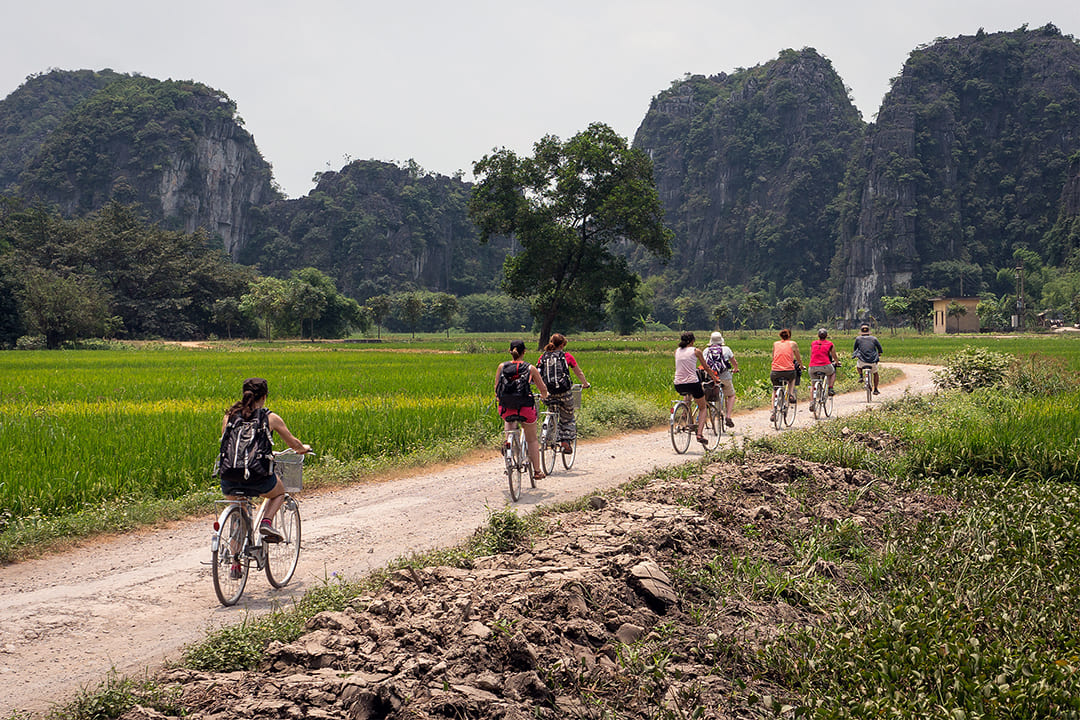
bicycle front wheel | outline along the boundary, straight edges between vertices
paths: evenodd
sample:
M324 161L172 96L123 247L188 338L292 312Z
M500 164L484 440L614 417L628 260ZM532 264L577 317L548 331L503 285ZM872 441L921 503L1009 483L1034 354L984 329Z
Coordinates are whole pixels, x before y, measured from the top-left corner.
M557 422L552 415L547 415L542 426L539 442L541 465L542 469L545 474L550 474L555 470L556 458L559 448L556 440L557 432Z
M561 455L564 468L567 470L571 469L576 458L576 446L577 442L576 437L570 441L571 452L567 453L563 452Z
M284 501L273 519L273 524L284 536L282 541L277 543L264 543L266 551L266 563L265 570L268 580L273 587L280 588L287 584L292 578L298 563L301 539L301 520L297 501L287 494Z
M509 446L506 451L506 470L508 479L510 494L513 502L517 502L521 495L522 473L523 464L521 463L522 447L519 432L515 431L511 434Z
M690 428L690 413L689 408L685 402L679 402L675 406L672 412L670 426L670 431L672 443L675 450L678 454L682 454L686 452L689 446L691 429Z
M715 404L709 403L707 406L708 413L706 426L704 430L704 436L708 441L705 447L706 451L713 451L718 448L723 432L723 420L721 415Z
M220 527L216 547L212 548L212 577L215 593L223 606L232 606L238 602L245 588L249 572L250 558L246 557L247 540L250 536L250 522L237 504L228 510Z
M823 399L820 404L826 417L830 417L832 415L834 407L834 398L827 387L823 388Z

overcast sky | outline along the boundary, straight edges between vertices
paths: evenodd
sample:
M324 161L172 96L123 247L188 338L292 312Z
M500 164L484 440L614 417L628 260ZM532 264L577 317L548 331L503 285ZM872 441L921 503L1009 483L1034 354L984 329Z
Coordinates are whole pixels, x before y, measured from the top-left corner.
M890 83L913 48L936 38L1054 24L1065 34L1080 36L1080 3L1075 0L910 0L886 4L873 0L773 0L769 2L706 0L547 0L529 3L510 0L194 0L166 3L142 0L5 0L0 19L0 98L15 90L30 75L51 69L110 69L162 79L196 80L229 94L284 191L293 198L310 192L314 173L343 166L349 159L414 160L425 169L449 175L460 169L470 179L472 163L499 146L529 155L533 143L547 133L566 138L600 120L631 140L654 96L687 73L709 75L768 62L784 49L811 47L831 60L866 121L872 120Z

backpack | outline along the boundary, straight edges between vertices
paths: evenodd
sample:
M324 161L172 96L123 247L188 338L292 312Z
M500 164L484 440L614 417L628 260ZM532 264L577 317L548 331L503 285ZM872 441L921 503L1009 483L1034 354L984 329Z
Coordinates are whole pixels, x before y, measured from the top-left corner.
M703 355L708 365L718 374L726 372L730 370L731 366L723 350L727 346L719 345L710 345L704 350Z
M538 367L541 376L550 393L560 394L569 391L572 386L569 367L565 357L565 352L561 350L545 353L538 362Z
M236 480L248 480L251 476L268 477L273 473L273 445L268 419L269 411L262 407L249 419L245 419L238 413L229 419L221 438L220 452L214 472L218 477Z
M496 390L499 403L503 408L516 409L534 406L534 399L531 391L529 377L529 365L522 361L509 361L503 364Z

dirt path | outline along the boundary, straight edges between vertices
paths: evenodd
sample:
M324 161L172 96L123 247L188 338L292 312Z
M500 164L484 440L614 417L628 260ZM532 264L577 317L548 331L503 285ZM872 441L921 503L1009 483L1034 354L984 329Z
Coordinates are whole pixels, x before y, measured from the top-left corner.
M211 586L208 549L212 518L122 536L59 555L0 568L0 718L19 710L41 711L74 695L83 686L95 687L113 668L122 675L137 675L177 656L182 646L202 638L207 630L243 619L245 611L257 613L298 596L335 574L355 578L400 556L459 543L486 520L487 508L501 507L510 499L498 456L479 463L465 464L387 482L331 491L302 500L304 548L295 579L283 590L273 591L263 576L253 572L240 605L229 610L218 605ZM695 442L686 456L673 453L667 431L649 431L580 445L578 463L571 472L557 472L533 490L526 489L518 505L525 509L578 497L592 490L610 488L655 469L698 459L702 453ZM929 366L890 364L903 370L904 378L882 388L881 400L933 390ZM766 408L736 415L736 431L724 439L729 443L773 433ZM861 393L851 393L835 398L836 415L850 414L867 408ZM794 427L812 426L814 418L801 407Z

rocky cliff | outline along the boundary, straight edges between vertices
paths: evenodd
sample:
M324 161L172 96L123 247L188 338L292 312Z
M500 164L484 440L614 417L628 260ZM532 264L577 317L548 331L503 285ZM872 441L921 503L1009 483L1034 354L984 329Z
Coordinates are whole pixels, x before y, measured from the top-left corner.
M467 201L472 187L459 179L428 173L412 163L404 167L377 161L354 161L336 172L323 172L315 189L305 197L273 203L257 212L250 244L239 254L240 261L258 266L263 272L283 277L296 267L314 266L331 276L342 293L359 298L414 289L451 292L459 295L494 290L502 276L502 264L510 245L504 238L480 246L476 229L467 215Z
M21 173L15 193L57 205L68 216L100 208L110 200L138 203L151 218L163 220L168 228L191 232L200 227L220 236L226 249L236 257L246 240L251 207L268 203L279 195L272 186L271 169L236 115L235 105L225 94L194 82L160 81L138 76L122 76L78 102L49 133Z
M880 297L902 286L927 284L932 266L958 261L975 269L985 286L1002 267L1011 267L1015 249L1034 249L1051 265L1062 262L1070 247L1047 245L1048 233L1057 217L1068 174L1068 159L1080 145L1080 45L1050 25L1039 29L943 39L914 51L895 80L846 180L847 206L840 225L841 249L837 264L842 274L844 313L849 317L880 305Z
M774 282L779 288L798 280L808 287L819 287L826 279L835 248L835 234L829 208L864 125L830 62L812 49L783 51L775 61L729 75L687 77L656 97L635 136L634 145L647 151L653 159L656 179L668 223L678 235L669 267L675 281L700 287L712 283L758 288ZM646 271L658 272L660 267L645 266Z

